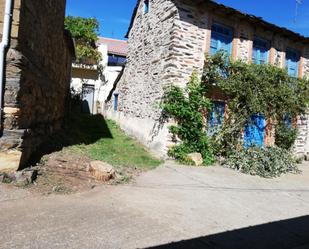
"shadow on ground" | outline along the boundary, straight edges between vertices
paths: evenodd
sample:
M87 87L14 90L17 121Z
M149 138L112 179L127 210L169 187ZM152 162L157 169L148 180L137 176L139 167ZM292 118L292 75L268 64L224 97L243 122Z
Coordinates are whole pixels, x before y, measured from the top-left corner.
M53 153L54 152L60 151L65 147L76 145L83 144L87 145L92 144L103 138L107 138L112 139L113 137L103 116L101 115L96 115L84 114L77 112L71 112L64 125L63 129L56 132L47 138L45 142L41 145L39 149L32 157L29 163L33 165L38 162L39 162L44 155Z
M232 231L196 238L148 248L149 249L224 249L309 249L309 216L300 217L291 219L260 225L254 226Z

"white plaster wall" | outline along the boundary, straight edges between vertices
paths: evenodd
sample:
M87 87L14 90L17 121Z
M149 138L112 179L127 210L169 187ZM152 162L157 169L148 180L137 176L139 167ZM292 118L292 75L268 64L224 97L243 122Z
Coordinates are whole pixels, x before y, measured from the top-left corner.
M102 59L100 65L103 69L103 77L101 77L97 80L89 79L85 78L81 79L82 78L76 78L72 77L71 87L78 93L82 93L82 85L87 84L94 85L95 89L94 100L94 114L101 113L101 114L108 96L113 87L114 83L122 69L122 67L118 66L108 66L108 50L107 45L102 44L97 48L102 55ZM97 70L96 68L92 70Z
M170 136L168 129L168 124L165 124L161 127L157 127L157 122L150 118L140 118L134 117L127 115L122 112L113 111L112 109L107 109L109 110L105 110L104 116L114 121L119 125L121 129L125 131L127 135L131 136L137 139L141 143L147 147L155 156L167 159L167 150L172 144L168 139Z

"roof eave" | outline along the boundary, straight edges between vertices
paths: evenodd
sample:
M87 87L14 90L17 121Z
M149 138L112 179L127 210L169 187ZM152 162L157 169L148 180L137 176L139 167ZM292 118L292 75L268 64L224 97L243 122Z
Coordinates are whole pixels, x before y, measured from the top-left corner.
M245 18L249 21L256 24L257 23L262 25L266 28L267 28L292 38L301 42L309 42L309 37L306 37L300 34L283 27L281 27L266 21L259 17L253 15L247 14L233 8L225 6L225 5L214 2L211 0L204 0L207 4L211 5L215 8L219 8L218 7L222 10L229 11L227 12L232 13L240 17ZM134 9L130 23L128 30L125 36L125 38L129 38L129 35L133 26L135 18L136 17L138 8L141 0L137 0L137 3Z

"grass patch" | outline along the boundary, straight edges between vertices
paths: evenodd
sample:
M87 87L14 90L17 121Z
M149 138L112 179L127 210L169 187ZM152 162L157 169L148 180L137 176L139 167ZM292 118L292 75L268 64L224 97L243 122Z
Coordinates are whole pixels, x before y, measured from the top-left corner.
M123 168L124 170L130 168L143 170L144 169L152 169L160 165L163 161L156 158L147 151L143 145L142 145L134 139L126 135L119 127L116 123L110 120L105 120L102 115L89 115L76 112L72 112L66 123L65 128L62 132L55 134L49 139L47 144L43 146L46 150L44 154L46 154L63 149L76 153L81 153L93 160L98 160L106 162L114 166L119 169Z
M83 144L71 146L70 149L76 152L78 151L84 153L92 159L97 160L104 161L114 166L127 167L135 167L141 169L151 169L156 167L163 162L154 157L138 142L132 138L127 136L117 125L116 123L110 120L106 120L106 129L109 129L104 134L110 133L110 136L103 137L99 139L95 142L90 144ZM90 125L89 129L90 128L95 126ZM91 133L91 130L86 131Z

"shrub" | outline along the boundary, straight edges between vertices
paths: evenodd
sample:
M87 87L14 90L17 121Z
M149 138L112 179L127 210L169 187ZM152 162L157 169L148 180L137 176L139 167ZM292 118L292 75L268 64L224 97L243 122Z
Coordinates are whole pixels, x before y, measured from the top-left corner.
M282 174L289 173L298 173L299 171L296 165L296 159L292 156L290 152L284 149L277 147L268 147L264 148L254 147L249 148L238 151L234 151L227 159L223 164L228 167L233 169L238 170L245 174L256 175L267 178L278 177Z
M207 133L205 132L204 117L204 113L208 111L211 107L211 101L205 96L206 88L204 87L196 73L193 73L190 81L185 89L175 86L171 86L169 90L165 94L162 105L165 116L172 118L176 121L176 125L171 126L169 130L176 140L180 138L181 142L170 149L168 155L183 163L189 164L193 163L189 161L187 155L196 152L201 153L205 164L212 164L214 161L214 156Z
M294 144L297 137L297 129L288 127L287 125L281 124L276 127L275 140L275 144L279 147L283 149L289 150Z

